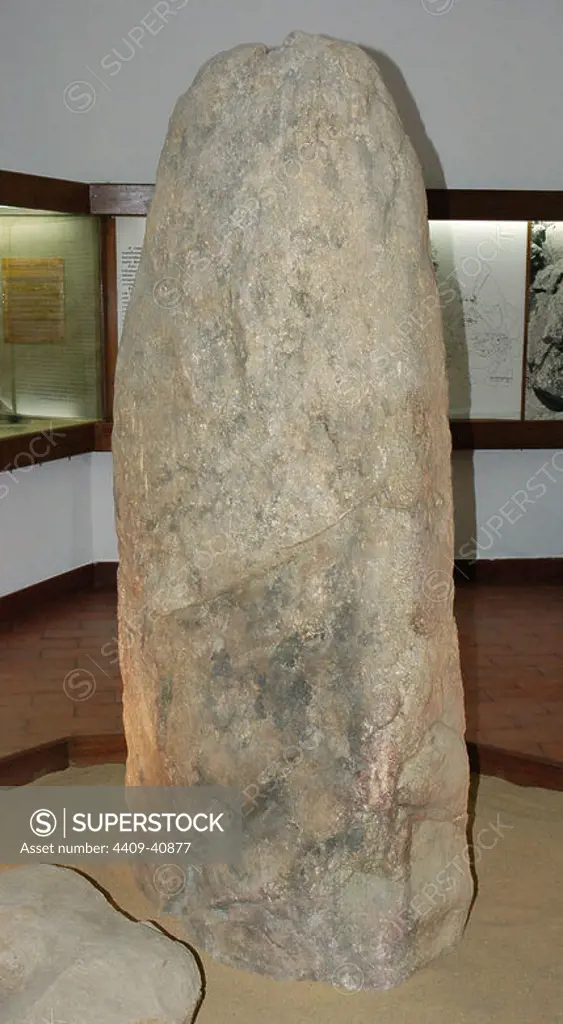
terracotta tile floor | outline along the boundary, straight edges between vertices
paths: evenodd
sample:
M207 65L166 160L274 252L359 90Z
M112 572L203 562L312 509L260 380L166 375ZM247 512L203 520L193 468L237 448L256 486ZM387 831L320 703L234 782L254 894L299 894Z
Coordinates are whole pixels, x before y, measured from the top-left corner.
M468 739L520 753L529 753L563 763L563 588L556 586L492 586L470 584L458 587L456 605L466 697ZM121 686L117 660L115 591L108 590L62 598L13 622L0 622L0 756L70 735L113 733L121 731Z
M464 585L457 590L456 607L466 702L468 739L499 748L535 755L563 763L563 588L557 585L507 586Z
M75 594L52 602L12 622L0 621L0 756L68 736L122 732L121 682L117 658L115 590Z

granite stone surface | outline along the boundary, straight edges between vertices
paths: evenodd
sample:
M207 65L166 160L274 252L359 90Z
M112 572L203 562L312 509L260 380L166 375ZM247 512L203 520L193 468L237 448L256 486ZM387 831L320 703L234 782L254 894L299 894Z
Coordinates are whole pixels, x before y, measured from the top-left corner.
M430 256L425 191L418 160L375 63L355 44L297 32L273 50L259 44L240 46L207 62L174 110L160 162L143 255L118 354L113 444L119 549L119 623L129 784L226 784L244 792L245 847L241 866L204 866L168 903L197 945L225 963L282 978L318 979L353 991L359 963L368 987L390 988L460 939L474 887L465 855L468 776L458 644L452 608L453 527L447 385L439 304Z

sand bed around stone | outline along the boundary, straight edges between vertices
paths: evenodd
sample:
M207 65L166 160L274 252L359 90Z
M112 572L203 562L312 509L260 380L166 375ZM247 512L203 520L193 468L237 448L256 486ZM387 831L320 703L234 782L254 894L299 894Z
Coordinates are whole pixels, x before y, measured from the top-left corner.
M206 994L196 1024L213 1024L226 1018L233 1024L333 1024L453 1024L553 1024L563 1021L563 889L560 882L563 844L563 793L517 787L497 779L485 778L475 782L473 834L477 863L478 893L461 946L391 992L362 991L347 995L327 984L277 982L261 976L225 967L205 956L201 957L206 977ZM177 922L166 916L157 917L154 908L138 890L126 865L110 864L80 869L100 885L120 909L140 920L156 920L172 937L187 938ZM45 777L32 785L119 785L124 779L123 765L104 765L90 768L74 768Z

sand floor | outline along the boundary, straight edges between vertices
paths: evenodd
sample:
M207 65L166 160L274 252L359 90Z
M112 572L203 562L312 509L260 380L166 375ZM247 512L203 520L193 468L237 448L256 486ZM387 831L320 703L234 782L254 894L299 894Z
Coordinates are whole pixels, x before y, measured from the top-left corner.
M516 787L497 779L482 778L476 787L474 837L478 893L461 946L393 991L345 993L329 984L277 982L251 973L236 971L201 956L205 972L206 995L196 1024L218 1024L227 1020L233 1024L342 1024L519 1024L563 1023L563 793ZM135 887L127 866L109 865L86 870L124 911L139 919L155 920L173 936L185 938L179 925L169 917L156 917L154 908ZM119 784L124 776L122 766L102 766L88 769L73 769L40 779L35 785ZM500 836L490 829L500 824Z

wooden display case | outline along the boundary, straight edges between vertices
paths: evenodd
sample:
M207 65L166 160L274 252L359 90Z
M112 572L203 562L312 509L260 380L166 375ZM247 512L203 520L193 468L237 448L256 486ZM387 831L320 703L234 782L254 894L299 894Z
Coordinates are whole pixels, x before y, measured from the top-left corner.
M99 220L101 241L100 300L103 334L103 414L96 423L65 427L63 439L52 445L39 443L36 433L22 434L0 440L0 471L96 450L111 451L113 384L118 345L117 242L116 234L117 217L146 217L154 189L150 184L91 184L47 178L0 170L0 205L66 213L86 214ZM478 221L563 222L563 191L427 190L429 221ZM563 447L563 419L524 420L524 401L519 419L451 419L452 442L454 450L494 449L537 449Z

